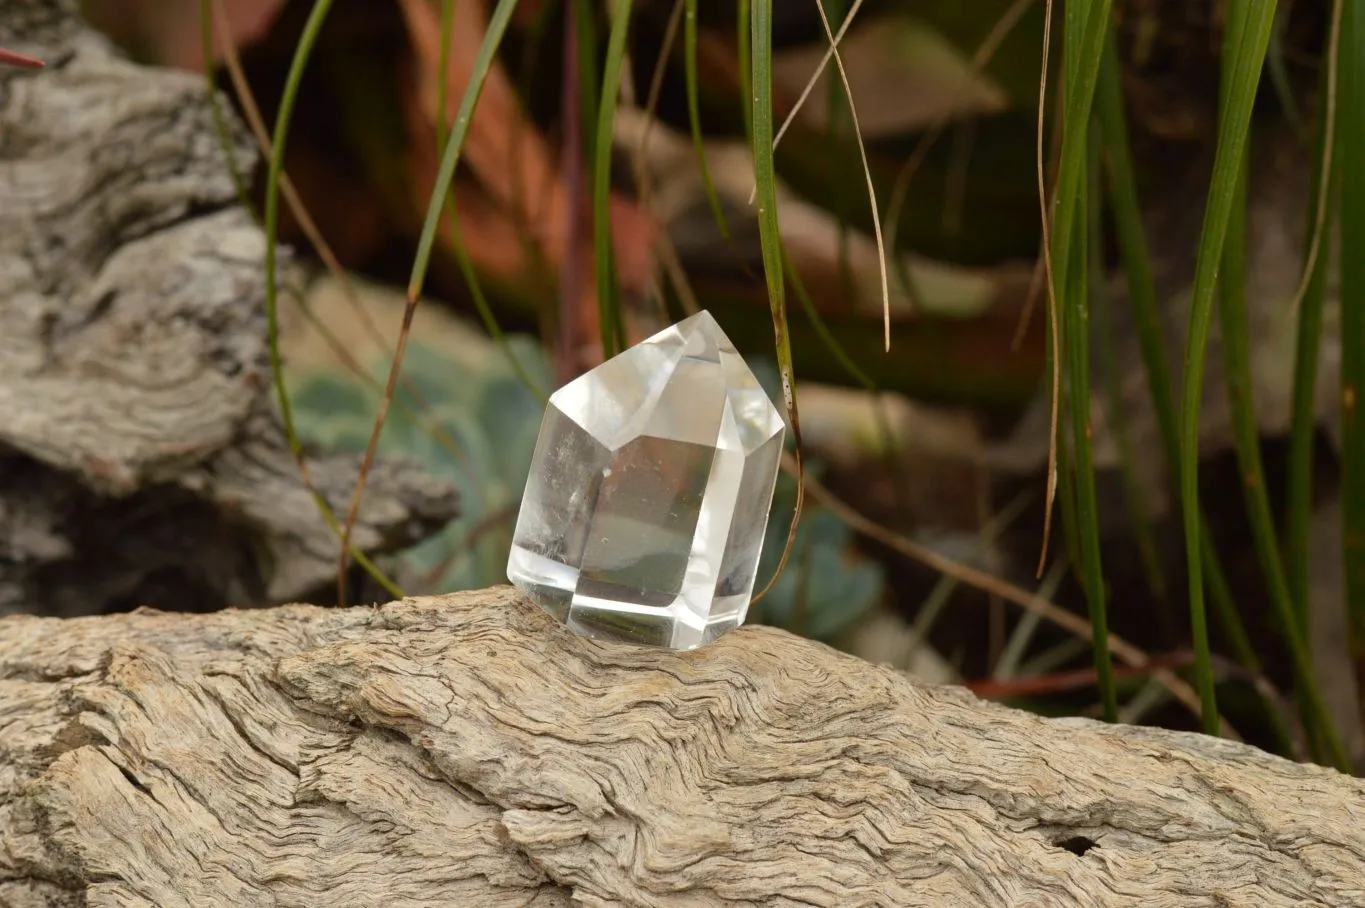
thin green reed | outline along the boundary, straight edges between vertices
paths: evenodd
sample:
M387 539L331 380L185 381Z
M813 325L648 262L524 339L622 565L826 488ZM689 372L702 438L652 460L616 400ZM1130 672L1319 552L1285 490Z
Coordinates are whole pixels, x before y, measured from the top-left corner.
M1203 527L1198 494L1200 415L1208 340L1225 239L1237 190L1238 174L1247 143L1250 119L1275 13L1276 0L1249 0L1244 4L1228 5L1229 19L1223 46L1225 66L1214 167L1197 257L1187 340L1181 402L1181 504L1186 541L1192 639L1195 656L1196 685L1200 693L1203 728L1209 734L1217 734L1219 726L1205 607L1202 562Z
M1296 684L1308 706L1304 719L1310 728L1316 728L1328 745L1331 759L1341 768L1347 767L1347 757L1324 705L1304 634L1299 624L1282 563L1260 455L1259 426L1255 417L1247 320L1247 187L1250 153L1246 153L1240 169L1224 247L1218 299L1221 322L1223 359L1239 473L1255 550L1263 573L1268 599L1280 623L1291 656Z
M1054 218L1051 239L1051 255L1057 304L1063 319L1065 343L1055 353L1067 364L1071 457L1080 575L1089 607L1095 665L1104 718L1109 721L1117 719L1117 706L1108 641L1106 599L1100 549L1090 419L1089 302L1086 254L1086 180L1091 113L1112 3L1102 0L1091 4L1070 3L1065 6L1063 131L1056 190L1053 204Z
M684 35L685 82L690 132L705 195L722 238L728 242L730 236L728 226L713 181L708 163L700 120L700 112L697 57L698 49L698 25L697 20L698 0L686 0Z
M1176 487L1178 508L1178 478L1180 474L1179 428L1170 369L1166 357L1162 318L1156 300L1156 290L1144 232L1123 107L1116 41L1111 27L1097 91L1097 102L1116 238L1125 275L1148 389L1155 411L1169 476ZM1230 592L1209 531L1201 522L1201 555L1208 595L1214 604L1215 615L1228 638L1236 659L1254 673L1261 674L1261 665ZM1274 734L1282 752L1290 753L1294 743L1277 703L1265 701Z

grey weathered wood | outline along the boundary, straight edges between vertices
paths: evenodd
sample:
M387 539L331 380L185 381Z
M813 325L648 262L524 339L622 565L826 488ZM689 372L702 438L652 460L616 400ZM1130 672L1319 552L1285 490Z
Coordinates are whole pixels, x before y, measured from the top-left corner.
M326 905L965 906L1357 906L1365 904L1365 782L1202 736L1073 720L1051 721L975 699L961 689L932 687L774 629L748 626L690 654L602 644L573 635L506 588L341 611L299 606L193 616L150 612L74 620L0 619L0 904L11 905Z
M98 612L124 604L213 605L288 601L327 581L334 570L337 542L312 503L274 414L266 338L262 233L239 206L200 76L134 66L76 18L73 0L7 0L0 11L0 45L48 61L43 71L0 67L0 612L26 610L65 615ZM444 525L457 510L453 488L400 464L385 464L373 475L354 539L363 550L385 551L410 545ZM344 513L357 472L356 457L321 458L312 468L321 493ZM256 157L236 121L227 123L238 166L251 167Z

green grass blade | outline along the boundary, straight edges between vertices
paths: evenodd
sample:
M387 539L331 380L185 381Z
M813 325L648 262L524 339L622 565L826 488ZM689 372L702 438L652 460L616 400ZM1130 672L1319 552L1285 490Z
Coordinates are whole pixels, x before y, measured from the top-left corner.
M1142 220L1123 109L1116 41L1111 28L1097 88L1097 105L1109 179L1109 189L1117 242L1125 273L1144 370L1170 477L1177 486L1175 507L1179 507L1180 444L1172 381L1165 353L1162 324ZM1202 528L1200 549L1208 594L1212 599L1216 616L1239 662L1255 673L1262 672L1259 660L1231 596L1207 527ZM1285 752L1290 752L1291 737L1281 725L1277 739ZM1269 704L1268 715L1278 718L1280 712L1275 704Z
M1069 343L1063 354L1069 368L1069 407L1072 423L1072 477L1075 513L1074 531L1077 536L1080 563L1092 627L1095 666L1103 716L1106 721L1117 721L1117 699L1112 674L1112 660L1108 645L1106 588L1102 569L1090 420L1089 308L1088 297L1087 237L1085 230L1073 233L1072 254L1068 266L1065 296L1066 337ZM1083 206L1087 200L1083 194L1076 203Z
M497 6L493 10L471 73L470 83L463 97L443 153L441 162L420 235L408 287L408 297L413 300L420 299L443 210L449 197L454 174L468 133L474 109L477 104L489 71L517 4L517 0L498 0Z
M452 193L447 198L450 204L447 210L451 245L459 268L482 322L517 378L533 396L543 403L547 400L547 393L531 377L513 351L490 306L470 257L460 229ZM449 70L450 51L453 41L455 0L442 0L440 27L441 31L438 68L437 107L438 114L436 124L438 153L442 153L446 146L449 132L445 117L448 79L444 76Z
M774 0L753 0L751 7L750 47L752 71L751 81L753 152L756 190L755 194L764 268L774 322L778 361L782 376L784 398L789 411L793 409L794 396L792 360L786 322L785 293L781 235L779 227L776 194L776 179L773 150L772 61L771 31Z
M619 287L614 262L610 217L611 167L613 143L614 117L620 88L633 0L617 0L613 8L613 16L608 41L598 113L594 154L593 201L594 247L600 324L604 358L609 358L624 349L626 336L621 308Z
M1345 2L1342 29L1339 122L1343 168L1341 188L1341 297L1340 301L1343 536L1346 606L1352 634L1352 651L1358 659L1365 651L1365 427L1361 419L1361 395L1365 393L1365 256L1359 253L1365 246L1365 138L1365 11L1358 2Z
M1200 414L1207 347L1218 276L1240 168L1247 141L1251 114L1276 8L1276 0L1247 0L1247 4L1229 6L1229 25L1222 50L1226 67L1214 167L1197 256L1182 387L1180 496L1187 550L1191 622L1197 687L1200 694L1204 732L1217 735L1219 726L1205 607L1202 568L1202 524L1198 493Z
M875 392L877 388L875 381L860 367L848 353L828 326L815 305L814 301L791 260L783 251L783 260L787 277L797 298L819 339L833 357L854 381L860 384L869 391Z
M414 313L420 298L440 222L450 197L451 185L463 145L469 130L473 114L500 43L516 7L516 0L500 0L491 16L472 69L469 84L464 94L443 154L419 240L407 291L407 303L386 386L351 502L343 539L347 541L361 502L368 469L373 460L394 388L401 373L403 356ZM338 572L339 598L344 599L344 574L345 558L352 548L347 546L343 550Z
M451 209L450 226L452 245L458 265L482 322L508 362L519 382L542 404L548 403L547 391L540 386L517 357L499 324L485 295L459 229L455 208L452 203Z
M1219 298L1224 362L1238 466L1253 543L1266 585L1267 595L1281 626L1290 651L1296 685L1309 706L1309 719L1322 734L1338 767L1344 769L1350 764L1325 708L1283 567L1260 454L1259 428L1254 413L1247 320L1247 154L1240 170L1223 253Z
M698 41L697 10L699 0L686 0L684 41L685 81L690 131L704 192L722 238L727 242L730 238L729 229L710 173L701 126L697 63Z
M268 341L273 379L285 432L292 452L301 469L305 471L305 481L321 514L338 538L345 538L341 526L330 506L307 475L307 462L293 419L279 346L277 244L279 220L279 188L290 122L307 62L331 7L331 0L317 0L306 22L287 75L273 132L272 152L269 158L265 188L264 220L266 239L265 261L266 305ZM347 546L350 557L395 598L402 598L402 590L354 546Z
M1054 278L1060 281L1055 298L1063 320L1065 342L1055 354L1062 357L1067 369L1072 454L1071 461L1078 567L1089 608L1098 685L1105 720L1114 721L1118 712L1108 641L1105 587L1101 559L1090 422L1089 301L1086 230L1077 228L1087 222L1087 168L1092 104L1108 27L1111 3L1101 0L1095 3L1065 5L1065 60L1064 127L1055 199L1051 254Z
M752 68L749 96L752 101L752 147L755 181L755 195L764 269L774 326L775 348L785 404L794 439L798 472L797 497L787 541L774 580L780 575L792 549L801 514L804 492L801 436L790 339L787 321L782 246L777 210L772 93L773 58L772 53L773 0L753 0L749 7L749 55Z
M1111 6L1109 0L1067 4L1065 24L1065 73L1064 128L1053 206L1055 215L1051 238L1054 279L1066 283L1078 220L1083 223L1084 209L1077 206L1085 180L1090 117L1100 65L1103 56ZM1059 292L1058 305L1064 309L1065 304Z

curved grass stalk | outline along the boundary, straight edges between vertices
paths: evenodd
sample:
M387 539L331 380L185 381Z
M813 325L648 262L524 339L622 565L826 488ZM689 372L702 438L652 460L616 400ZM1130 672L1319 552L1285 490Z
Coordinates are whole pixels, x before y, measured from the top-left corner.
M864 143L862 139L852 92L838 47L845 33L854 20L863 0L856 0L844 18L837 34L832 30L822 0L817 0L817 7L827 39L829 47L774 139L768 153L770 159L782 136L813 89L831 57L835 62L845 93L866 182L878 256L884 324L884 350L890 351L890 312L889 281L885 243L883 238L880 209L877 203L876 192ZM751 205L758 197L757 181L750 199ZM741 24L749 7L740 5ZM741 42L741 72L745 69L743 62L743 46ZM754 93L745 86L746 97ZM771 111L771 96L766 103ZM757 3L754 8L757 17ZM760 211L763 203L759 200ZM770 34L767 39L770 46Z
M463 97L444 152L420 237L407 292L407 303L385 390L362 464L343 532L343 542L348 543L363 496L366 478L372 465L390 402L401 371L401 365L413 316L422 291L440 220L448 199L454 174L473 114L497 50L515 9L517 0L500 0L491 16L472 71L470 84ZM344 571L349 545L344 545L338 564L338 579L340 599L344 605ZM320 6L330 5L330 0L317 0Z
M896 440L884 398L880 397L878 385L853 359L838 340L820 313L791 258L783 245L783 259L786 275L799 302L809 319L817 337L849 376L867 390L873 401L879 442L887 467L893 478L894 498L898 507L905 509L907 500L903 483L895 481L898 476L895 462Z
M776 357L778 362L784 400L794 439L797 489L792 519L777 571L756 600L767 594L785 568L794 544L804 502L804 462L792 354L787 322L782 246L777 208L773 142L772 75L772 17L774 0L752 0L750 7L749 53L752 66L752 80L748 94L752 101L752 142L758 219L765 275L774 325Z
M1086 193L1092 105L1109 22L1111 2L1103 0L1092 4L1067 4L1065 8L1065 48L1064 125L1054 205L1055 219L1050 240L1054 273L1064 282L1054 290L1056 306L1064 316L1066 345L1054 350L1054 363L1065 358L1068 366L1076 525L1080 572L1090 612L1097 679L1105 720L1114 722L1118 712L1107 638L1106 598L1102 570L1090 426L1089 295L1086 253Z
M1283 568L1261 462L1259 431L1254 411L1246 313L1246 255L1248 154L1244 154L1224 247L1219 296L1224 361L1235 447L1248 519L1270 602L1283 629L1291 656L1296 682L1307 705L1308 717L1327 744L1332 759L1343 772L1349 768L1349 760L1325 706Z
M685 85L691 137L705 195L722 238L728 242L730 238L729 228L710 172L700 121L700 108L697 63L698 36L697 17L698 0L685 0L684 54L685 64Z
M465 281L481 320L489 334L499 346L517 378L543 406L549 402L546 390L540 387L513 352L506 336L500 326L484 293L473 264L470 258L458 224L457 210L452 199L448 214L447 223L457 264Z
M773 148L776 148L802 108L831 60L837 57L838 47L862 7L864 0L854 0L837 33L829 38L829 46L795 102L777 131L773 141ZM821 3L817 2L828 36L829 26Z
M469 129L473 114L495 56L515 10L517 0L499 0L492 14L472 70L470 83L463 97L444 150L433 193L429 202L413 263L407 293L410 301L420 298L434 246L439 223Z
M299 227L328 271L344 288L346 297L363 329L377 348L386 353L386 346L372 318L361 304L348 276L302 200L287 172L282 171L279 180L280 191L286 204L298 223ZM230 41L222 45L224 63L248 125L255 138L262 156L268 160L272 153L272 143L254 96L243 72L239 55ZM228 25L223 0L201 0L202 3L211 5L215 28L220 32L226 32Z
M877 392L877 385L863 369L859 367L835 336L817 309L811 296L790 257L785 254L785 245L782 258L786 275L799 302L809 319L816 334L835 359L851 378L870 392Z
M227 124L211 70L205 70L209 102L218 141L223 152L241 205L263 229L263 219L251 200L245 177L238 162L229 137ZM290 297L308 322L318 331L331 351L348 371L370 390L382 396L382 387L316 314L302 294L291 292ZM306 226L301 227L332 275L338 279L375 343L383 347L377 329L360 303L346 274L320 234ZM259 120L259 111L245 84L235 50L227 45L224 56L263 154L269 156L270 143ZM400 400L399 407L448 450L465 469L470 469L467 454L450 433L427 415L419 412ZM281 173L281 192L301 225L312 225L312 220L289 180L287 173ZM210 5L214 6L214 25L223 28L222 0L200 0L202 23L209 23ZM212 25L205 25L202 35L204 59L211 59L213 55ZM429 409L419 387L405 381L405 389L423 409Z
M498 347L517 378L542 405L548 401L547 392L538 385L515 355L488 302L459 227L452 193L447 222L451 245L459 268L485 329ZM438 149L444 150L448 137L448 127L445 117L448 82L446 75L449 69L450 51L453 40L455 0L442 0L440 49L438 58L439 76L437 85L436 124Z
M350 543L350 532L355 516L350 517L346 526L340 528L331 507L316 488L294 424L279 347L277 265L277 246L279 206L279 186L289 125L307 61L330 9L331 0L316 0L306 23L287 76L276 121L266 180L264 215L266 239L265 268L268 339L273 379L286 435L304 481L329 527L341 537L341 559L351 557L393 597L402 598L402 590L362 553ZM367 458L359 479L361 485L371 457ZM344 585L344 568L339 573L339 585ZM337 604L345 606L344 595Z
M520 383L537 399L544 401L547 395L529 376L511 349L506 337L487 303L477 271L473 267L453 209L453 199L447 220L449 240L463 278L483 324ZM446 119L449 62L455 24L455 0L442 0L437 73L436 129L438 155L443 151L447 140L448 125ZM538 247L531 237L525 221L525 189L522 179L512 183L511 213L524 253L537 265L541 264ZM524 123L518 119L518 127L509 148L510 168L514 174L523 175L522 160ZM536 16L530 41L533 46L542 39L548 18L549 5ZM538 55L528 54L527 72L523 74L523 85L528 84Z
M377 348L387 357L387 348L373 319L362 303L348 273L343 267L323 235L286 172L280 172L280 192L303 233L329 273L337 280L360 325ZM243 71L238 53L231 41L222 44L224 63L250 129L263 156L268 159L272 153L272 145L253 93ZM295 301L310 323L315 325L334 354L363 384L382 395L382 388L315 316L301 296ZM470 468L468 454L449 431L427 415L418 413L400 399L399 407L411 416L468 472ZM212 25L220 34L229 31L223 0L200 0L201 19L207 21L212 13ZM404 376L403 389L423 411L431 409L421 388ZM240 194L245 192L245 178L237 170L235 157L229 142L223 148ZM206 71L206 78L210 79L210 104L216 120L222 117L210 72ZM205 60L213 59L212 28L203 35ZM474 488L475 501L484 505L484 490L476 484ZM503 351L515 370L519 367L505 341ZM224 123L219 136L220 143L227 143ZM251 212L252 206L248 197L243 196L242 203ZM533 394L538 392L533 384L527 384Z
M1276 0L1250 0L1229 7L1229 23L1223 49L1225 67L1214 168L1197 257L1182 387L1180 496L1187 551L1191 622L1197 684L1200 694L1205 732L1217 734L1217 707L1205 609L1202 564L1203 527L1198 494L1200 415L1207 348L1219 268L1236 191L1236 183L1248 137L1251 112L1275 14Z
M1097 100L1116 235L1126 277L1147 384L1178 508L1180 463L1179 428L1170 373L1165 353L1161 318L1156 301L1156 292L1141 217L1123 110L1114 33L1111 29L1100 77ZM1259 676L1263 669L1232 598L1207 525L1202 526L1200 550L1207 589L1219 622L1239 663ZM1273 733L1283 753L1294 752L1293 737L1282 719L1277 704L1267 701L1267 714L1271 719Z
M886 257L886 249L883 238L879 207L877 203L876 192L860 127L851 87L838 48L838 42L827 17L822 0L817 0L816 4L845 93L849 113L865 176L878 255L879 274L883 307L884 333L884 348L888 353L890 349L890 315L889 284ZM846 26L852 21L852 10L845 18L841 28Z

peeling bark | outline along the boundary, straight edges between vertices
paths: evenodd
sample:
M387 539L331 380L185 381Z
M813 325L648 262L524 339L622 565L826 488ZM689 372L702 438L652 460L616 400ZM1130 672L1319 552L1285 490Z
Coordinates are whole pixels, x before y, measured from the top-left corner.
M748 626L690 654L608 645L573 636L512 590L503 588L345 611L299 606L195 616L147 612L67 621L27 618L0 619L0 905L233 905L708 906L1357 906L1365 903L1365 782L1200 735L1035 716L978 700L958 688L921 686L904 676L774 629Z

